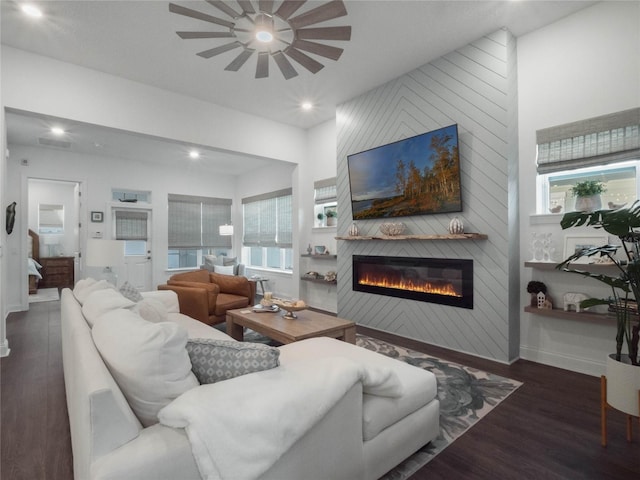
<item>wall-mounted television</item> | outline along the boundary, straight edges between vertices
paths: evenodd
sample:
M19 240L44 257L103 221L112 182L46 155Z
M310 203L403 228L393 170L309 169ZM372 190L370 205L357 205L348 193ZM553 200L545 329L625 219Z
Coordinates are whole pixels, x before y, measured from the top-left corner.
M457 124L449 126L347 156L353 216L354 220L456 212L462 211Z

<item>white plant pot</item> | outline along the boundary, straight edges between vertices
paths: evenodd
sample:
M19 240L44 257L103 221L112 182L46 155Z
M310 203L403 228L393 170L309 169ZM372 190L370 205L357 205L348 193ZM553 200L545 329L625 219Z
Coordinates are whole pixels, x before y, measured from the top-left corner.
M602 208L601 202L601 198L599 194L595 195L582 197L576 197L575 204L575 211L585 212L589 213L598 210Z
M326 225L329 226L335 226L337 222L336 219L336 217L327 217L326 220Z
M640 416L640 401L639 397L640 385L640 366L636 366L626 362L615 360L615 354L612 354L607 357L606 370L607 402L610 406L629 415L636 416ZM629 358L623 355L623 361L626 357L627 362Z

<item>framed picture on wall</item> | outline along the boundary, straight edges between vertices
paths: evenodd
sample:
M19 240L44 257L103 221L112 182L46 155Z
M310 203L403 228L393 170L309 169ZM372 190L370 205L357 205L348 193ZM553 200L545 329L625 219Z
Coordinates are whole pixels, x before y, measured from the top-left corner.
M608 237L605 235L567 235L565 238L564 257L565 259L577 252L586 248L602 246L608 244ZM586 264L591 263L596 259L589 257L582 257L571 263L582 264Z
M95 223L99 223L103 222L103 212L99 211L92 211L91 214L91 222Z

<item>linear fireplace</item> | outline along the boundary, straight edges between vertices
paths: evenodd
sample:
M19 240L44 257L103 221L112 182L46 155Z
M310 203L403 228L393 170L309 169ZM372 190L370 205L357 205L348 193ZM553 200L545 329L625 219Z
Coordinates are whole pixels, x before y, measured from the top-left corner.
M435 303L465 308L473 309L473 260L459 259L420 258L353 255L353 290L357 291Z

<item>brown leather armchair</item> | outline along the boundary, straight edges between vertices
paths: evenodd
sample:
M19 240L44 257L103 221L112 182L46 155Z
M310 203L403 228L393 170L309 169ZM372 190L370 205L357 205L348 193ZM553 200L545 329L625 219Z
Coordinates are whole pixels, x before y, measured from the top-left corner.
M179 302L180 312L209 325L220 323L226 321L226 311L231 309L242 308L253 305L256 291L256 283L248 280L246 277L217 274L202 269L194 271L176 274L171 277L166 284L158 286L158 290L172 290L176 292Z

